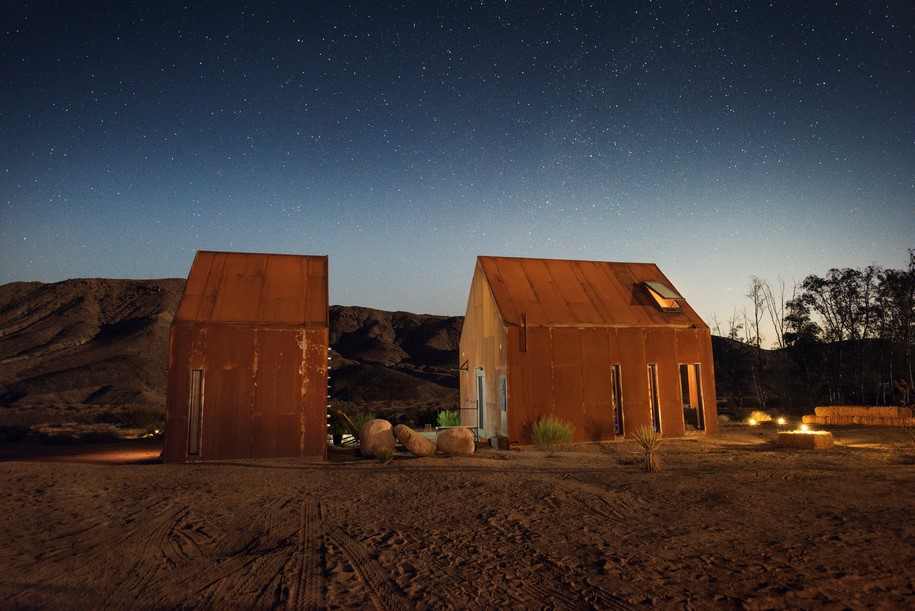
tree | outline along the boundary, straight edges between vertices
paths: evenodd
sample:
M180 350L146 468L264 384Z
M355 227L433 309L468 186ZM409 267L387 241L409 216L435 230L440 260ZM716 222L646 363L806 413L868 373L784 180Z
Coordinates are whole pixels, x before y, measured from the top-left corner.
M761 288L765 302L766 311L776 333L776 343L779 348L784 348L786 344L784 338L786 330L786 310L787 304L785 282L779 275L777 279L778 285L778 294L776 295L771 285L766 280L762 280ZM794 284L792 299L796 296L798 286Z

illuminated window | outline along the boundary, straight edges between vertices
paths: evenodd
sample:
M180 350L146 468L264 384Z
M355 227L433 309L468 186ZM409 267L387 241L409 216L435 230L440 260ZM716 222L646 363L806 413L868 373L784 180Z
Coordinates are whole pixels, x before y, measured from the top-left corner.
M678 293L663 283L659 282L644 282L643 285L658 305L662 311L669 311L673 312L680 311L680 306L678 300L684 299Z

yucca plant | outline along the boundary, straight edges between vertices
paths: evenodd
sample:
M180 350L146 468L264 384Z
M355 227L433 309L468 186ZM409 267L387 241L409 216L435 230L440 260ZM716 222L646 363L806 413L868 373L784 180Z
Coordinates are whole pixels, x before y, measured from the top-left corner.
M442 427L453 426L461 426L461 415L459 410L443 410L438 412L437 419L438 426Z
M559 446L567 444L571 442L575 429L570 423L550 416L539 418L532 426L531 433L533 443L538 449L546 451L548 456L553 456L557 450Z
M662 441L659 434L648 427L640 426L634 432L634 438L636 442L645 452L645 469L649 472L657 472L661 470L661 461L656 452Z

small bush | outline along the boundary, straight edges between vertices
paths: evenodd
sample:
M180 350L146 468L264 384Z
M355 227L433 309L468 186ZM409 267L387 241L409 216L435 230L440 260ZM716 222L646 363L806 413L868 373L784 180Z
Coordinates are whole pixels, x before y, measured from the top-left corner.
M444 410L438 412L437 420L438 426L444 427L449 426L461 426L461 415L459 410Z
M533 424L531 432L533 444L539 449L545 450L549 456L553 456L560 446L571 442L575 429L569 422L563 421L553 417L548 416L540 419Z
M642 448L645 453L645 469L649 472L656 472L661 470L661 461L656 452L662 441L659 434L650 428L642 426L637 428L634 432L634 438L637 444Z
M387 464L393 459L394 451L389 449L383 448L379 448L374 451L374 456L378 462L382 464Z

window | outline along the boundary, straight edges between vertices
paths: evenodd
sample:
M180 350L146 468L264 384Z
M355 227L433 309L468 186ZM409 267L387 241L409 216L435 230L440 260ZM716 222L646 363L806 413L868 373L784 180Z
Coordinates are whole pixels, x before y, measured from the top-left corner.
M507 393L506 380L505 376L500 376L499 381L499 399L500 411L504 414L507 410Z
M652 430L657 433L661 433L660 406L658 391L657 365L653 363L648 363L649 390L650 416Z
M644 282L643 285L655 301L662 311L676 312L681 310L678 300L684 299L681 295L662 282Z
M624 436L623 410L622 405L622 394L620 364L615 364L611 366L611 378L612 406L614 418L614 432L616 436Z
M188 419L188 455L199 455L200 451L201 425L202 417L203 383L203 369L192 369L190 379L190 389Z

